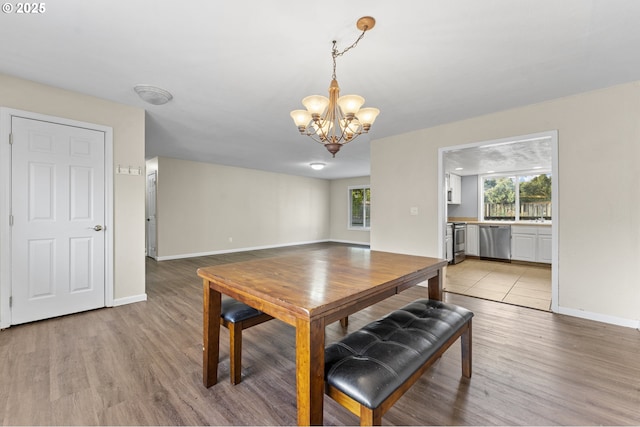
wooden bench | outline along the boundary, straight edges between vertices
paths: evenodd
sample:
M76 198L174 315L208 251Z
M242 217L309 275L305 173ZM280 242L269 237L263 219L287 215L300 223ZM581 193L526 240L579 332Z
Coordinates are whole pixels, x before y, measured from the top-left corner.
M359 417L361 425L381 425L382 417L393 405L420 377L457 339L461 337L462 355L462 373L464 377L471 378L472 353L471 324L473 313L464 308L434 300L420 299L348 335L340 341L325 348L325 374L326 394Z
M230 382L235 385L241 382L241 365L242 343L242 332L243 330L262 323L274 318L233 298L222 299L221 306L221 311L220 324L229 330L230 372Z

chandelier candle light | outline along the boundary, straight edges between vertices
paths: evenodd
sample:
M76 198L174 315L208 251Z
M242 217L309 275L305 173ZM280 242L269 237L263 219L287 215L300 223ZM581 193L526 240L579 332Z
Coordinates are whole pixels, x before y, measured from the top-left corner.
M294 110L290 114L299 130L300 134L308 136L320 143L324 144L327 149L333 156L340 150L341 146L351 141L363 133L368 133L380 111L376 108L361 108L365 101L363 97L356 95L347 95L339 97L340 89L336 77L336 58L342 55L357 45L367 31L374 27L376 20L372 17L362 17L357 22L357 28L363 32L352 45L339 53L334 39L332 52L333 66L332 80L329 89L329 98L319 95L306 96L301 102L307 110Z

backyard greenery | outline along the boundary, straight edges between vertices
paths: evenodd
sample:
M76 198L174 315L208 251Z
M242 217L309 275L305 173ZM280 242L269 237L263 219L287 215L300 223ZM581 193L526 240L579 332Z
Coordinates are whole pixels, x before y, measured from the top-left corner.
M483 202L484 210L483 214L484 219L526 220L543 218L547 220L551 220L551 197L552 179L550 174L542 174L538 175L528 175L493 177L484 178L484 198Z

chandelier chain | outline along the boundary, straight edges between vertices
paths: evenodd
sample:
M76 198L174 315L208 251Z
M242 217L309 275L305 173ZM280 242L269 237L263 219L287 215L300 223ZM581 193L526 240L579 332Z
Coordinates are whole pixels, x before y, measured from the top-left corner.
M336 58L343 55L350 50L356 47L359 41L363 38L365 34L368 29L369 28L365 26L361 34L353 44L343 50L342 52L338 52L335 39L333 42L332 54L333 64L333 68L332 79L336 79Z

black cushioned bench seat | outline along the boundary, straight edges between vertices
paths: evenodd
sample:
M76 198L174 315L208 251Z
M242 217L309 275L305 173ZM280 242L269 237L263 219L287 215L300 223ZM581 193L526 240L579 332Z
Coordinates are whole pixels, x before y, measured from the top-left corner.
M464 308L434 300L420 299L348 335L339 342L329 345L325 350L325 377L327 394L360 417L361 425L380 425L382 416L397 400L458 338L462 336L462 370L465 377L471 377L471 320L474 313Z
M221 303L221 318L228 322L242 322L259 316L264 313L243 303L231 298L224 298Z

